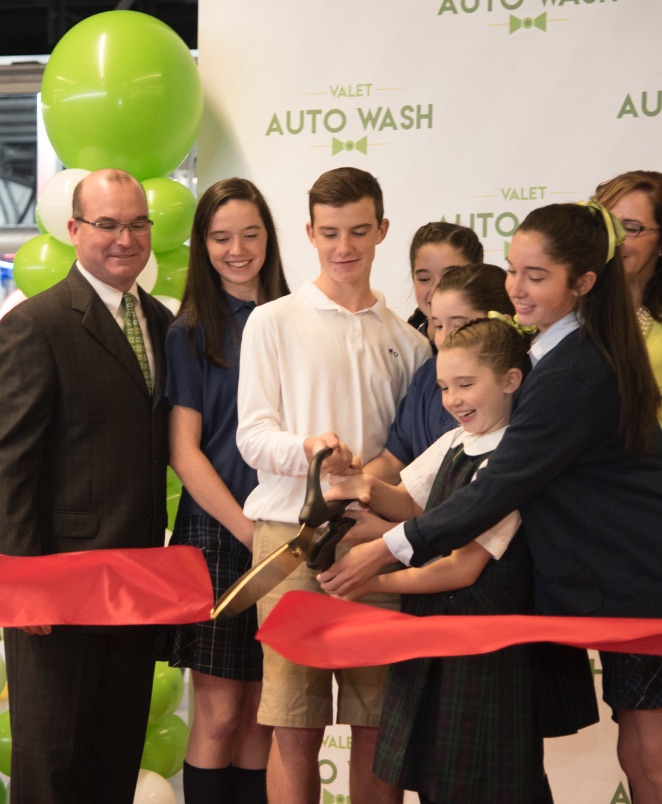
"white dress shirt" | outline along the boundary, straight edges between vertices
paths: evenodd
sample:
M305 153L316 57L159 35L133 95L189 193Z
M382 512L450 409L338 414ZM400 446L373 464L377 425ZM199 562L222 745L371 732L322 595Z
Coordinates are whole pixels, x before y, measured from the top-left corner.
M124 317L123 292L116 289L96 278L77 261L76 264L83 277L88 281L102 301L106 306L122 331L124 331ZM142 334L149 365L152 384L154 383L154 355L150 336L148 323L140 301L137 283L134 283L129 291L135 298L134 309Z

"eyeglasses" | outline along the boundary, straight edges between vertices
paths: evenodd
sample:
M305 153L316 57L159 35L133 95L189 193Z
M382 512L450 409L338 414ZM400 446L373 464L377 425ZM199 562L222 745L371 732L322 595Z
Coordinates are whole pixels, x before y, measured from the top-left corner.
M624 231L627 237L634 238L638 237L643 231L649 231L660 232L659 228L648 227L633 221L626 220L621 222Z
M146 219L139 220L128 223L121 223L110 220L106 221L92 222L79 217L74 216L74 220L91 226L95 229L100 232L116 238L120 236L125 229L132 235L136 237L144 237L148 235L153 225L153 221Z

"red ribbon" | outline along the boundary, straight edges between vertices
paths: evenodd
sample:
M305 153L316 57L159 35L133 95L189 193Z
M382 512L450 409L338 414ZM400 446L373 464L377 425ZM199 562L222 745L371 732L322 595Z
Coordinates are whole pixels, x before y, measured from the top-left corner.
M294 591L285 594L274 608L258 632L257 638L291 661L308 666L335 669L385 664L419 657L469 655L491 652L509 645L536 642L555 642L572 646L612 651L662 655L662 620L654 619L512 615L449 615L418 617L363 604L339 600L320 594Z
M30 557L0 556L0 625L6 627L45 625L108 625L171 624L195 622L209 619L214 600L210 577L202 552L189 544L163 548L96 550Z

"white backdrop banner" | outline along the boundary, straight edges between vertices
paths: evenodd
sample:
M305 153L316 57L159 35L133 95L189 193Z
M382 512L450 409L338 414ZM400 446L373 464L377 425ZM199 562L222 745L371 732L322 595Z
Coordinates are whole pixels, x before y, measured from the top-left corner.
M199 142L198 171L199 193L219 178L238 175L253 179L266 196L276 217L288 279L293 289L317 273L317 258L305 235L308 189L322 171L347 164L366 169L380 178L391 228L377 255L372 282L404 317L415 307L409 274L408 249L413 232L426 221L443 219L472 226L485 244L486 260L502 266L513 231L529 210L546 203L586 199L600 182L628 169L662 169L662 52L658 42L662 24L662 0L334 0L333 4L298 0L199 0L199 65L206 96L206 110ZM615 728L604 711L602 723L575 737L549 741L546 759L558 804L629 804L628 792L615 758ZM342 729L329 730L321 758L325 802L347 802L348 737Z

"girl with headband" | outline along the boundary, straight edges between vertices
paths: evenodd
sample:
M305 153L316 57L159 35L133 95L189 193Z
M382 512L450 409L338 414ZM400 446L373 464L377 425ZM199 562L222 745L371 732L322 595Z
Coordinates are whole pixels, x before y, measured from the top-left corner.
M362 471L396 485L400 480L400 472L445 433L457 426L457 422L445 408L437 381L436 356L429 359L416 373L406 395L401 402L385 448L379 456L366 464ZM505 271L498 266L482 263L472 263L447 267L428 294L428 334L434 338L435 353L450 332L470 319L486 317L489 310L497 311L510 317L514 315L515 310L505 290ZM351 515L360 523L352 528L345 541L351 543L382 535L389 526L381 517L377 517L369 510L354 510ZM422 230L429 237L431 224L426 224L414 238L415 243ZM471 230L466 230L479 246L479 242ZM466 233L462 235L466 241L470 237Z
M545 725L537 704L539 679L536 669L539 646L516 645L484 655L419 659L396 663L390 667L376 750L375 774L392 785L417 792L421 802L504 802L522 804L552 801L543 763L543 733ZM366 474L348 477L339 485L344 495L368 502L375 512L395 522L435 507L474 479L504 435L510 419L513 397L531 367L528 351L530 336L499 312L461 324L438 345L437 374L444 404L460 426L445 434L402 472L402 485L392 486ZM532 579L530 558L518 513L513 511L498 524L461 549L421 567L377 575L349 596L353 599L372 593L402 593L402 611L416 616L532 613ZM551 734L571 733L598 720L593 683L586 653L576 654L561 648L562 660L583 659L582 684L565 694L577 694L571 710L575 722L552 727ZM565 665L564 684L569 685L573 677ZM546 645L548 659L560 648Z
M511 425L478 477L440 505L391 529L383 538L359 544L319 578L328 593L345 595L395 559L416 567L463 546L514 510L520 511L533 560L537 612L558 615L661 618L662 614L662 554L659 533L662 516L662 432L656 418L660 397L629 295L619 247L625 238L621 225L604 208L594 202L589 205L557 204L531 211L514 235L509 254L506 286L521 324L538 327L530 352L534 368L515 397ZM639 804L662 801L662 657L602 652L603 696L619 725L618 756Z

